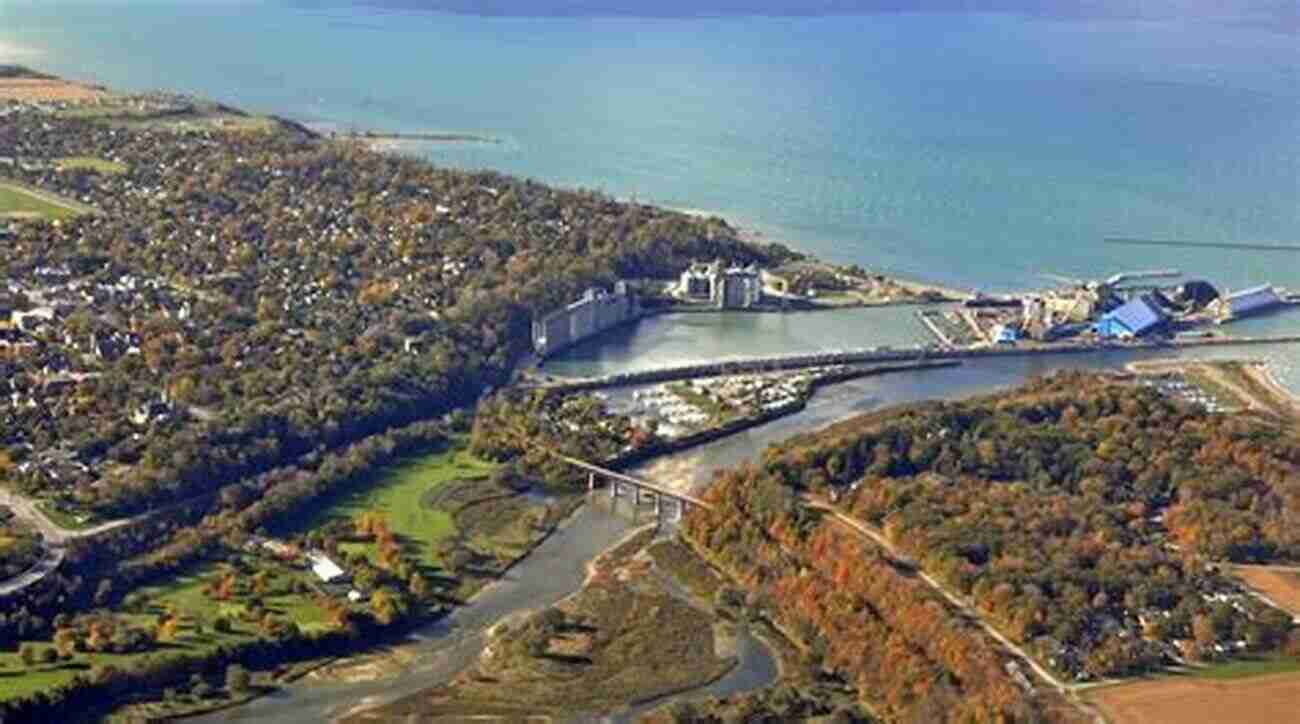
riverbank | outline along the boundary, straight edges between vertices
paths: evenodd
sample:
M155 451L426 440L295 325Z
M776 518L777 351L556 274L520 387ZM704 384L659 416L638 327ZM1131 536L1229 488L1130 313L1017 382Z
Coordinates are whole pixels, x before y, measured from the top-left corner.
M383 707L354 713L344 720L350 722L388 721L399 718L494 716L520 717L594 715L695 690L720 680L737 665L732 635L707 607L674 593L673 567L661 567L650 549L660 545L655 527L642 527L622 538L588 564L588 575L581 588L547 608L493 625L480 658L450 682ZM674 635L668 640L662 634L670 629Z

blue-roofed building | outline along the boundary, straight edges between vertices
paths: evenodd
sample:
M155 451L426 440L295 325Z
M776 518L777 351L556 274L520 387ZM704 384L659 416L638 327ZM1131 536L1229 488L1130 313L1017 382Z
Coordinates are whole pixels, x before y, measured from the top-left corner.
M1102 338L1129 338L1141 336L1159 328L1167 319L1159 304L1149 295L1142 295L1135 298L1106 314L1093 326L1093 331Z
M992 339L997 344L1014 344L1019 341L1020 335L1019 331L1015 326L999 324L994 327L992 331Z

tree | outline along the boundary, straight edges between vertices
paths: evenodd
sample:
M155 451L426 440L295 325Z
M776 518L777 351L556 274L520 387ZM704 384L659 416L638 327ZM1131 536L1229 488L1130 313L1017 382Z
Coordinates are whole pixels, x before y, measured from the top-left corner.
M266 595L268 588L269 573L264 570L259 570L252 578L252 590L255 595Z
M225 682L226 688L232 692L239 693L247 691L251 686L251 676L248 671L238 664L232 664L226 667L225 678Z
M179 622L178 618L174 616L163 616L156 625L154 639L160 643L164 643L174 641L176 635Z
M371 612L377 622L383 625L390 625L400 614L400 608L395 596L385 588L378 588L371 594L370 601Z
M75 654L78 641L77 633L74 629L68 628L57 629L54 635L53 640L54 646L61 657L66 659L70 658Z
M409 577L408 582L408 591L412 596L421 601L425 600L429 593L429 584L427 579L418 572L412 572Z

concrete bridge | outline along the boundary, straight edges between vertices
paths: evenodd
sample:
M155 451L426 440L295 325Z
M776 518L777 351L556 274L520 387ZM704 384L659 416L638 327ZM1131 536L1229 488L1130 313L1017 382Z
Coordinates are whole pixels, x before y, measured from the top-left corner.
M691 506L712 510L712 505L699 498L689 494L671 490L655 483L630 476L575 458L552 451L548 451L554 458L588 473L588 492L593 493L603 482L607 482L611 501L615 501L625 493L631 494L635 512L644 500L653 500L656 522L662 522L665 517L673 521L679 521Z

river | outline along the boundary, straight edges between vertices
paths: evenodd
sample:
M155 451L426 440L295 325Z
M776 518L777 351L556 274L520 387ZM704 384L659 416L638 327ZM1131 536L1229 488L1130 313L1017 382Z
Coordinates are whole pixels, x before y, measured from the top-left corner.
M381 705L445 681L474 661L481 651L484 630L510 614L549 606L582 586L588 562L622 538L635 525L630 518L601 504L585 506L505 577L446 618L416 631L410 640L419 653L406 671L394 677L355 683L298 682L251 704L200 719L208 722L250 720L298 723L329 720L357 707ZM978 359L958 367L899 373L856 380L820 390L803 411L704 446L659 458L639 466L631 473L681 488L702 489L715 472L755 458L767 445L799 433L812 431L847 417L891 405L930 399L954 399L1014 386L1031 377L1064 368L1114 369L1130 361L1170 355L1166 352L1110 351L1084 355ZM777 673L770 654L757 640L742 636L740 665L721 681L685 696L736 693L771 684ZM1268 357L1278 351L1268 346L1246 349L1196 349L1181 352L1184 358ZM693 331L713 341L699 343L704 349L716 344L717 334L704 322ZM605 348L601 369L618 371L618 355ZM739 324L775 324L757 315L745 315ZM627 349L637 349L641 343L632 336L627 339ZM887 314L873 319L898 321L898 315ZM719 323L730 324L735 320L718 317ZM579 347L576 357L592 353Z

